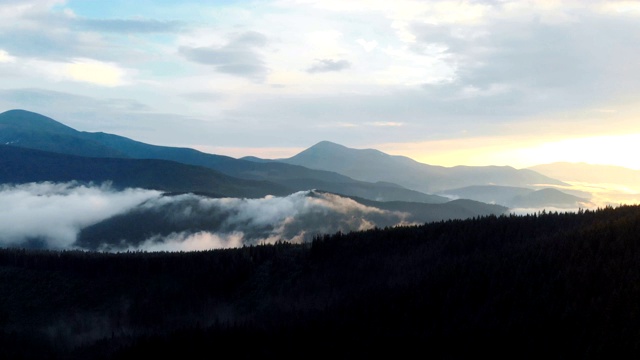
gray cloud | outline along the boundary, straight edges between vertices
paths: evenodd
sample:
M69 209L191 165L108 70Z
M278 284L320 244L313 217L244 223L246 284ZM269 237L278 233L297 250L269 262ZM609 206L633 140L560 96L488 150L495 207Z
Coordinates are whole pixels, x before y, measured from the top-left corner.
M473 25L468 27L415 23L410 27L417 41L412 49L417 53L422 53L426 47L436 44L446 47L446 53L457 66L457 80L455 84L459 93L471 87L495 100L494 106L502 112L518 115L518 109L523 109L529 114L538 114L547 111L568 110L599 102L604 102L628 92L640 90L640 56L634 49L634 36L628 35L640 33L640 23L633 17L598 15L586 9L571 14L581 20L553 23L543 22L534 17L527 21L496 20L482 25ZM512 94L519 94L515 97L502 94L489 94L497 86L503 86ZM477 99L486 104L487 96Z
M410 28L416 39L413 49L415 53L424 54L433 46L444 49L444 54L456 67L456 78L450 83L425 85L420 89L391 90L380 94L365 94L343 93L310 98L282 95L253 99L242 108L229 112L229 116L265 134L270 133L277 137L277 129L286 127L290 136L277 141L292 146L305 146L326 139L358 147L373 139L392 142L435 140L462 136L463 132L475 136L491 136L504 132L504 123L516 124L536 117L551 116L559 123L565 118L556 114L605 105L612 101L631 97L640 90L640 55L633 44L634 34L640 34L640 23L632 17L581 14L582 21L563 23L546 23L534 20L526 22L499 20L481 25L461 26L415 24ZM405 129L374 129L366 126L365 122L403 122ZM269 145L268 138L248 135L252 144ZM271 122L261 121L269 113ZM567 122L573 122L577 119L568 117Z
M307 69L307 72L312 73L319 73L326 72L341 71L347 69L351 67L350 61L344 60L321 59L316 61L316 63Z
M205 121L180 114L171 114L151 112L149 107L145 104L129 98L115 98L97 99L92 97L41 89L28 88L20 89L0 90L0 112L12 109L22 109L37 112L62 122L66 125L81 131L104 131L150 143L165 145L185 143L192 141L206 143L218 137L225 137L224 133L220 136L220 129L213 130L209 129ZM159 132L159 127L165 131Z
M0 27L0 40L1 48L16 56L57 61L64 61L75 58L82 57L118 62L129 60L138 60L146 54L137 48L129 48L121 44L122 39L117 37L118 34L134 34L175 33L181 32L187 28L187 24L179 21L165 21L153 19L94 19L77 16L70 16L62 12L52 11L50 2L32 2L31 6L26 6L14 17L4 17Z
M79 35L64 29L55 28L47 29L45 25L42 27L38 26L38 28L27 28L23 29L17 28L0 29L0 43L4 49L14 56L41 59L45 59L55 61L62 61L77 57L97 58L110 60L118 58L117 49L110 55L99 46L96 46L95 39L93 44Z
M198 102L211 102L218 101L223 98L225 98L223 94L215 92L191 92L187 93L180 94L183 98Z
M210 47L190 47L184 46L179 48L179 52L188 60L205 65L211 65L219 72L238 76L248 78L255 81L262 81L266 77L268 70L260 54L256 49L265 46L267 42L265 35L255 32L245 32L234 37L224 46L218 48Z
M232 41L226 47L262 47L267 44L267 40L266 36L258 32L252 31L249 31L239 34L232 38Z

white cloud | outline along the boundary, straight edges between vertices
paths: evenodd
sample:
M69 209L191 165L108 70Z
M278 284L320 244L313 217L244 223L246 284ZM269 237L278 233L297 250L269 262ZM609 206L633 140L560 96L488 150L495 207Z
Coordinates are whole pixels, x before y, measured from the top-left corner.
M132 246L128 250L141 250L153 252L168 251L174 252L185 251L201 251L205 250L242 247L243 243L243 232L236 232L229 234L215 234L208 232L201 231L193 234L189 233L173 233L165 237L155 236L148 239L138 246Z
M31 183L19 185L0 185L0 245L5 246L19 245L30 240L42 241L50 248L72 248L80 229L132 208L147 200L157 197L161 194L156 191L136 189L129 189L122 191L114 191L106 184L99 186L90 186L73 183Z
M357 43L361 45L366 52L370 52L375 49L378 45L377 41L373 40L371 41L367 41L363 39L359 39L358 38Z
M85 82L110 87L123 85L127 84L127 72L116 64L108 63L90 59L74 59L71 63L66 65L64 71L65 77L74 81Z
M113 63L104 62L96 60L83 58L77 58L67 62L62 62L39 60L33 59L25 61L20 67L25 73L29 72L34 73L41 74L56 82L67 81L86 83L107 87L115 87L129 84L132 71L124 69Z
M0 49L0 63L14 63L16 58L10 55L7 51Z

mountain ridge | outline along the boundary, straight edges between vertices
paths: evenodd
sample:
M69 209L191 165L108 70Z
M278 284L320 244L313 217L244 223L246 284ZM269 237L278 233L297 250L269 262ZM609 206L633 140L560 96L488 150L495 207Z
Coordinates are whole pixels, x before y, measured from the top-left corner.
M286 164L277 162L261 163L233 158L228 156L204 153L194 149L147 144L118 135L101 132L83 132L75 130L43 115L25 110L10 110L0 114L0 127L12 130L0 132L0 143L9 143L14 146L82 156L169 160L186 164L206 167L236 178L248 180L268 181L296 191L317 188L333 192L365 197L377 200L408 200L432 203L448 202L447 198L400 187L356 180L336 172L310 169L299 165Z
M529 169L517 169L511 166L468 166L460 165L452 167L425 164L404 156L387 154L381 151L373 149L354 149L328 141L321 141L289 158L274 159L276 161L303 166L315 169L338 172L362 181L386 181L398 184L407 188L428 193L436 193L444 190L473 185L496 185L529 187L533 188L542 184L551 185L569 185L561 181L538 173Z

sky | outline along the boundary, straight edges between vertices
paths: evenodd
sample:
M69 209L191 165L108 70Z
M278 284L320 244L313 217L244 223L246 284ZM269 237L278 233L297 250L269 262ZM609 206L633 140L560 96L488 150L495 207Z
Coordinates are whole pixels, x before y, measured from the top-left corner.
M158 145L189 147L212 153L240 157L250 155L266 158L287 158L325 139L353 148L373 148L433 165L509 165L519 168L558 161L610 164L640 169L640 21L640 1L474 1L346 0L200 1L0 0L0 111L23 109L38 112L81 131L103 131Z

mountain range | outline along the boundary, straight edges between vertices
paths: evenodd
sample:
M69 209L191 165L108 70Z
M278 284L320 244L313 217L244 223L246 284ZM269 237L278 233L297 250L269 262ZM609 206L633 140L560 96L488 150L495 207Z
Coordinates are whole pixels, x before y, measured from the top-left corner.
M334 171L362 181L382 181L395 183L413 190L429 193L435 193L449 189L475 185L495 185L540 188L550 185L568 185L561 181L541 174L529 169L518 169L508 166L461 166L447 167L424 164L404 156L390 155L374 149L351 149L344 146L327 141L322 141L292 157L275 161L295 165L299 165L318 170Z
M289 193L311 189L319 189L345 195L362 197L382 201L398 200L431 203L443 203L449 200L444 197L407 189L394 184L359 181L335 172L315 170L300 166L281 163L260 163L219 155L204 153L194 149L153 145L140 142L120 136L101 132L80 132L43 115L23 110L11 110L0 114L0 144L78 156L97 158L140 159L153 159L203 167L217 171L218 173L211 172L208 176L217 176L221 174L245 180L264 181L264 195L274 189L287 189ZM256 192L251 188L247 193L211 191L223 196L255 196ZM174 176L182 174L181 170L165 172L165 176ZM37 181L47 180L40 177L30 181ZM164 162L164 166L172 166Z
M519 169L508 166L460 166L448 167L425 164L403 156L390 155L374 149L354 149L327 141L322 141L289 158L263 159L252 156L238 159L227 156L206 153L189 148L152 145L110 133L78 131L44 115L24 110L10 110L0 114L0 183L54 182L75 181L99 183L108 181L118 188L135 187L158 190L171 194L194 193L211 197L258 198L270 195L284 196L301 191L317 190L340 195L365 205L392 211L408 211L415 222L459 217L463 218L492 213L501 214L511 208L577 208L589 203L590 193L568 190L572 186L564 180L569 178L559 170L566 167L550 165Z
M498 204L488 204L470 199L453 200L445 196L425 193L388 182L356 180L340 173L273 161L253 161L200 152L194 149L152 145L108 133L78 131L46 116L23 110L12 110L0 114L0 186L0 191L30 191L12 186L35 183L77 183L92 186L108 183L111 189L122 192L128 188L156 190L162 192L162 198L146 194L149 201L127 208L121 207L106 215L86 216L60 208L61 216L68 213L57 225L68 231L64 239L53 238L46 229L29 231L38 224L21 226L25 235L13 233L3 234L0 227L0 244L36 248L64 248L70 244L83 249L122 250L169 246L175 242L214 241L201 246L220 246L215 244L255 244L265 240L310 241L313 234L410 224L504 214L509 208ZM76 220L70 216L80 216L89 220ZM36 197L26 201L41 201ZM224 199L217 202L205 199ZM88 206L85 211L96 211Z
M492 185L474 185L461 188L445 190L441 194L450 196L454 198L461 198L474 200L492 204L500 204L512 208L542 208L546 207L559 208L583 208L592 206L590 199L590 194L585 192L575 191L579 196L569 194L553 188L545 188L538 190L528 188Z

